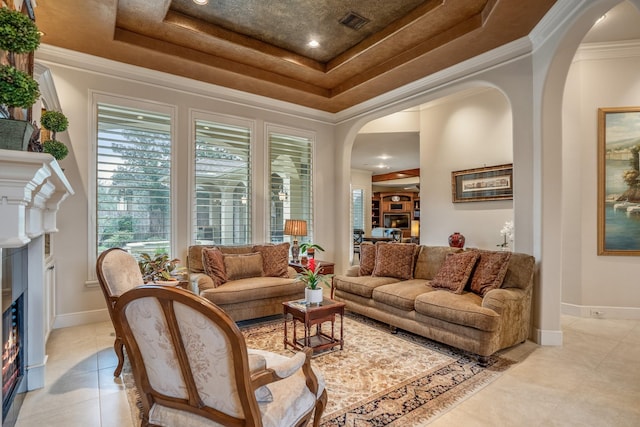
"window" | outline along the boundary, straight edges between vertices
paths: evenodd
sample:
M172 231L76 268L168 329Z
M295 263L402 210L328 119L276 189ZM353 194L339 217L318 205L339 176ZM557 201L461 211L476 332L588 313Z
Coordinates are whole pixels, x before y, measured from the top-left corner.
M195 182L194 194L195 206L192 219L194 240L197 244L246 244L251 242L251 130L249 126L239 126L207 120L195 119L195 151L194 160Z
M269 156L270 160L270 238L272 242L280 242L284 241L283 227L286 219L301 219L307 221L308 236L302 238L301 241L313 241L312 192L312 137L304 134L295 134L291 131L276 129L268 129Z
M97 254L111 247L122 247L134 254L145 252L151 253L160 252L171 253L172 218L171 201L171 178L172 156L171 114L98 102L97 108L96 191L96 244Z
M352 228L355 230L364 230L364 189L352 189Z

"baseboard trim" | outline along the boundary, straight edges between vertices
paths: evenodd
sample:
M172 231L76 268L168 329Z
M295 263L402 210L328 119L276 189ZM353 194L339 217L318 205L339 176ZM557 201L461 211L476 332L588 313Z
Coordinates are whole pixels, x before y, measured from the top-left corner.
M535 332L536 343L543 346L562 346L563 342L563 332L561 331L536 329Z
M110 319L107 309L101 309L90 311L80 312L61 315L56 316L53 327L55 329L82 325L99 322L109 321Z
M562 314L586 318L613 319L640 320L640 307L623 307L601 306L584 306L566 303L561 303L561 310Z

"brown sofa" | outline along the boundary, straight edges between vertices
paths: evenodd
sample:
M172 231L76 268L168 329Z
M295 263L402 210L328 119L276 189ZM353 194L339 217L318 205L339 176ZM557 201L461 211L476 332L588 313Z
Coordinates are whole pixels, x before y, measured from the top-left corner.
M513 252L503 266L504 278L499 288L490 290L482 296L469 290L468 286L459 294L446 289L434 288L432 281L439 272L448 254L461 252L462 250L446 247L415 246L413 274L407 279L371 275L359 276L360 266L352 266L345 275L338 275L333 278L332 294L336 300L345 302L347 309L388 324L393 328L399 328L480 355L480 363L486 363L490 355L497 351L525 341L529 334L531 303L535 260L531 255Z
M189 271L192 291L209 300L223 309L233 320L238 321L279 314L283 312L282 302L304 298L304 283L295 279L296 271L288 265L288 243L283 249L285 256L276 261L270 261L286 264L280 266L280 270L285 270L285 277L274 277L264 276L264 272L267 268L252 277L229 280L222 284L216 285L213 278L205 273L205 266L203 262L203 248L213 248L214 246L196 245L189 247L187 264ZM241 255L256 254L258 246L262 247L271 245L248 245L244 246L216 246L225 255Z

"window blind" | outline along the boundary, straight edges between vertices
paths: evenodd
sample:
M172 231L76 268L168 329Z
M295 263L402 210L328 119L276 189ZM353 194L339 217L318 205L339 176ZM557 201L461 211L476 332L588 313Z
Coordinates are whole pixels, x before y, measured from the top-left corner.
M194 158L195 184L194 194L195 206L193 210L193 230L194 240L199 244L245 244L251 242L251 128L203 120L195 120L195 154Z
M313 198L312 189L312 139L308 137L295 136L277 132L268 132L270 164L270 187L271 191L270 228L270 237L272 242L280 242L284 241L283 227L286 219L301 219L307 221L307 236L300 239L300 241L313 241L313 229L312 202Z
M352 228L355 230L364 230L364 189L353 189L352 192Z
M171 119L169 115L156 112L98 103L97 108L96 204L97 254L110 247L123 247L133 253L171 252Z

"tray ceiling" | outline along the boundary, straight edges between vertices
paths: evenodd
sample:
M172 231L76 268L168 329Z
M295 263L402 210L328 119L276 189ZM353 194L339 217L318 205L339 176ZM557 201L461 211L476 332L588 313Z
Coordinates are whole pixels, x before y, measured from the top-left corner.
M366 0L211 0L205 5L197 5L191 0L149 1L145 0L39 0L36 15L37 24L44 33L44 43L277 99L330 112L337 112L492 49L527 35L556 1L523 2L516 0L408 0L404 1ZM313 49L307 44L313 39L320 44Z

